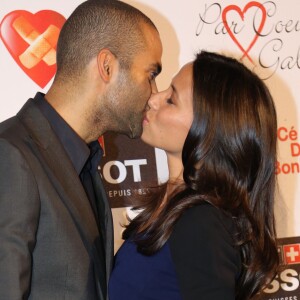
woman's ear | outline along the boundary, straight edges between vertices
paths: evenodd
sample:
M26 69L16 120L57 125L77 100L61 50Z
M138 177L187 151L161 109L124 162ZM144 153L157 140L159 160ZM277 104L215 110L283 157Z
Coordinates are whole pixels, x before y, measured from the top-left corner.
M98 70L99 74L103 80L105 82L109 82L112 77L112 74L114 69L114 65L116 62L116 58L110 50L105 48L106 49L102 49L98 54L97 59Z

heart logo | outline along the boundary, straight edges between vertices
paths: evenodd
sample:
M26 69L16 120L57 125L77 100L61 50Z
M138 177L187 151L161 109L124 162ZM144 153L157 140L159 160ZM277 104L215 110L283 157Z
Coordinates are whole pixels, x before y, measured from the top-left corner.
M44 88L54 75L56 71L56 47L59 33L65 21L65 18L57 12L49 10L43 10L33 14L27 11L21 10L17 10L11 12L4 17L0 25L0 34L3 42L9 52L15 61L24 72L37 84L42 88Z
M253 1L254 2L249 2L244 8L242 11L238 6L234 5L230 5L224 8L223 12L222 13L222 17L223 23L228 33L237 46L238 46L243 53L242 60L245 56L253 63L252 59L251 58L248 54L250 50L256 42L264 26L266 19L266 15L267 15L265 7L260 3ZM237 39L234 33L228 24L227 19L227 13L230 11L236 11L244 22L244 16L248 9L254 7L256 7L261 11L262 15L261 21L258 29L256 29L255 35L254 37L247 48L245 49L240 43Z

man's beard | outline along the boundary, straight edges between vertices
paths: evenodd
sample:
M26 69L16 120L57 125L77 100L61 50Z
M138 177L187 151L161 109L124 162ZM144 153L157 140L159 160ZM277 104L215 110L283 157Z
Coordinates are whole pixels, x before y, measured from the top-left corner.
M141 136L142 132L142 120L144 111L143 107L139 113L135 107L134 103L137 103L136 99L142 98L142 93L138 90L138 86L133 84L134 81L130 74L130 72L126 70L120 70L120 72L117 80L113 87L108 90L105 96L105 103L109 103L114 104L110 106L105 108L107 113L112 119L107 121L109 122L108 127L110 131L127 135L130 138L137 138Z

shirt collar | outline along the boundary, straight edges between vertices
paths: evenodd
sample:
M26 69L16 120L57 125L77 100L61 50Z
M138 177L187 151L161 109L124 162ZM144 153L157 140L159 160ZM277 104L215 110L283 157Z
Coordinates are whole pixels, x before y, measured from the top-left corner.
M76 171L79 176L81 171L89 156L90 152L89 148L86 144L78 135L68 124L57 112L46 100L43 93L37 93L35 97L36 102L38 107L44 115L50 124L54 132L62 144Z

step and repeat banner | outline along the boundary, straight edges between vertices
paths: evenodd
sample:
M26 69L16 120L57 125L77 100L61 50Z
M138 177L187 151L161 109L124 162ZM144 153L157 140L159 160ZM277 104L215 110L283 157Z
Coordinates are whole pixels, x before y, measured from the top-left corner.
M159 90L167 88L172 77L182 65L193 59L196 52L202 49L230 55L242 61L264 79L274 98L278 115L278 142L279 150L276 171L278 175L278 187L276 199L276 220L279 244L278 249L283 267L277 277L264 292L263 298L273 300L300 300L300 199L298 195L300 191L300 133L298 124L300 107L300 0L253 1L223 0L218 2L213 0L139 0L135 1L123 0L141 10L153 20L159 30L163 45L163 71L157 81ZM34 96L37 91L46 92L51 84L56 70L55 58L57 38L64 21L82 0L63 1L55 0L1 0L0 19L0 122L16 113L27 99ZM131 209L134 197L147 193L146 183L157 184L168 179L168 171L164 152L150 147L137 140L131 140L124 136L107 134L99 139L106 153L101 163L101 171L113 212L115 228L115 251L120 247L122 227L127 221L126 216L135 217ZM41 48L38 42L40 36L46 37L49 42L46 48ZM31 58L34 51L40 51L39 58Z

